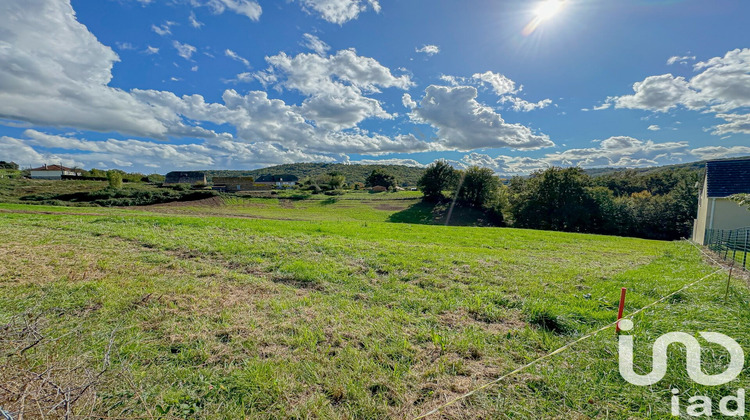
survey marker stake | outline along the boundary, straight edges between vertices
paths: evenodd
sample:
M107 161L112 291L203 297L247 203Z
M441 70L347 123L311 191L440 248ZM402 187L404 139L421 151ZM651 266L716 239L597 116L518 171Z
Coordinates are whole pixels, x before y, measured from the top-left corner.
M619 306L617 320L616 328L616 332L619 333L620 329L619 322L622 318L624 310L625 300L627 288L623 287L622 289L621 287L621 292Z

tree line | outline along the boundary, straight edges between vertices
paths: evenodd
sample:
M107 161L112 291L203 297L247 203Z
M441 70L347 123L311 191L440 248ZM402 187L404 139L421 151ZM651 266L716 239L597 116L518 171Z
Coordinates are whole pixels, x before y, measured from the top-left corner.
M501 225L525 228L639 237L653 239L672 240L690 236L697 209L699 183L702 178L702 171L692 169L666 170L643 174L630 170L620 171L592 178L581 168L551 168L536 172L527 177L514 177L504 183L488 168L471 167L465 170L457 170L444 161L436 161L428 167L418 183L426 201L437 202L451 199L460 205L479 208L492 215Z

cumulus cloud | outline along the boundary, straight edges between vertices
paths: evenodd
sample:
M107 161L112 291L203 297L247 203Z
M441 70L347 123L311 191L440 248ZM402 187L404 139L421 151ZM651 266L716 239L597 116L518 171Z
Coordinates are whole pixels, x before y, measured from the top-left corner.
M477 102L477 89L470 86L449 87L432 85L425 90L425 94L419 104L409 115L414 122L430 124L437 129L438 143L446 148L466 151L480 148L507 147L518 149L534 149L553 146L553 142L545 134L536 134L526 126L505 122L501 116L492 109Z
M179 56L187 60L190 60L193 54L198 50L193 46L186 43L181 43L177 40L173 41L173 46L177 51Z
M488 71L484 73L477 73L472 76L473 79L490 84L494 92L499 96L518 93L517 92L514 81L501 74Z
M482 86L489 85L492 89L494 93L500 97L498 103L511 105L511 109L515 111L526 112L544 108L552 104L552 99L544 99L537 102L530 102L516 95L524 88L522 86L517 88L515 82L509 78L501 74L488 71L484 73L475 73L471 78L472 81L477 82ZM467 79L458 79L454 77L448 79L453 85L462 80L466 83Z
M324 104L297 105L288 105L284 101L269 98L266 92L252 91L242 95L231 89L224 92L221 103L206 102L202 95L177 96L170 92L138 89L126 91L108 86L113 65L119 58L110 48L103 45L77 20L70 4L56 0L9 0L0 4L0 12L14 17L0 33L0 118L37 124L124 134L163 140L173 137L199 138L203 145L221 144L221 150L229 149L231 144L246 151L304 158L304 153L338 159L342 153L378 154L428 150L431 146L410 136L391 137L371 134L346 123L347 131L332 131L323 124L311 124L304 115L306 111L325 114ZM336 98L361 103L363 92L373 92L385 87L409 87L412 83L407 76L395 76L373 59L358 56L351 50L327 58L309 54L323 61L289 58L289 63L279 56L279 70L289 88L307 92L312 99L330 92ZM220 133L199 126L203 122L230 127L236 134ZM387 117L373 98L371 108L356 112ZM322 74L305 75L308 64L313 69L323 66ZM342 86L357 96L335 95ZM32 28L50 28L43 38ZM187 47L183 55L188 59L195 51ZM118 139L110 144L146 146L139 143L117 143ZM114 153L112 149L102 149L95 153ZM135 162L119 156L120 162ZM351 104L344 103L337 106L349 108ZM30 150L24 149L18 154L28 154ZM297 150L295 156L285 150ZM162 151L191 149L166 149Z
M645 141L626 136L614 136L598 142L598 147L569 149L564 151L546 154L538 158L502 155L494 157L478 153L472 153L463 157L461 161L465 164L487 167L500 174L507 175L526 174L553 166L574 166L587 168L596 167L643 167L678 162L688 153L693 153L688 148L688 142L671 142L657 143L649 140Z
M417 102L413 100L410 94L406 93L404 93L402 97L402 102L403 106L409 109L413 109L417 107Z
M247 67L251 67L249 61L232 50L230 49L226 49L225 51L225 55L230 58L241 63L245 66Z
M321 40L316 36L308 33L304 33L303 36L303 40L301 43L301 45L315 52L320 55L324 55L330 50L330 46L326 43Z
M372 58L357 55L354 49L340 51L328 57L305 53L290 57L284 53L265 58L271 67L264 72L257 73L260 79L276 82L277 86L298 91L307 97L301 105L301 111L308 119L313 120L322 127L337 130L354 127L363 120L371 117L388 119L393 117L384 110L378 100L365 96L366 93L380 92L380 88L396 88L407 89L414 85L408 75L394 76L389 69Z
M441 51L440 50L439 46L435 45L425 45L420 48L416 48L415 51L418 53L423 53L429 56L432 56L437 54Z
M715 134L736 133L744 133L739 123L739 131L733 131L736 121L743 119L743 114L729 112L750 107L750 48L730 50L722 57L716 57L697 63L692 67L699 73L690 79L670 74L651 76L633 85L634 94L608 98L608 102L613 103L616 108L638 109L665 112L681 107L691 110L709 112L731 116L730 123L715 127Z
M358 17L360 13L364 12L371 8L377 13L380 13L381 7L378 0L298 0L306 12L312 14L316 14L325 20L329 22L341 25Z
M262 8L256 1L250 0L210 0L205 3L215 14L223 14L225 10L229 10L235 13L245 16L254 21L258 21L262 13Z
M162 138L168 133L167 127L153 115L149 107L138 102L126 92L107 86L112 77L111 70L119 58L110 47L102 45L88 29L79 23L69 2L48 0L8 0L0 3L0 15L15 17L4 21L0 35L0 118L25 121L37 124L56 126L74 126L78 128L100 131L115 131ZM42 37L36 28L46 28Z

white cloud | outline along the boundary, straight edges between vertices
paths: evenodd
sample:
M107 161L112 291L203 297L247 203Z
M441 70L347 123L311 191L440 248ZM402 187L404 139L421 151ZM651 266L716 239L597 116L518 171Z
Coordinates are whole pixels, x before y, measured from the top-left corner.
M320 17L329 22L341 25L349 21L357 18L359 14L371 8L378 14L381 8L378 0L298 0L306 12L318 14Z
M205 4L210 7L215 14L221 14L227 9L235 13L245 16L254 21L258 21L262 13L262 8L256 1L250 0L208 0Z
M487 83L491 85L494 92L499 96L518 93L517 92L514 81L501 74L488 71L484 73L477 73L472 76L472 78L481 82Z
M149 45L143 52L150 55L158 54L160 49Z
M335 55L326 57L315 54L300 54L296 56L289 56L284 53L266 58L271 67L266 71L255 74L260 80L275 83L280 87L296 90L308 97L301 105L301 111L306 118L313 120L322 127L335 130L354 127L363 120L371 117L388 119L393 117L385 111L378 100L365 96L366 93L380 92L379 88L395 88L407 89L414 85L408 75L394 76L389 69L383 66L373 58L358 56L354 49L338 51Z
M689 79L668 74L648 77L632 86L635 94L608 98L608 102L614 103L615 108L637 109L666 112L679 107L699 111L730 115L729 123L714 127L714 133L719 135L725 132L743 132L733 130L737 122L743 120L745 114L736 113L730 114L728 112L750 107L750 48L730 50L722 57L714 57L709 60L695 64L693 68L700 73Z
M421 48L417 48L414 50L418 53L423 53L429 56L432 56L437 54L441 51L440 50L439 46L435 45L425 45Z
M659 131L661 129L659 125L649 125L647 129L651 131Z
M198 21L196 16L194 12L192 10L189 16L189 21L191 25L195 28L200 29L204 24L202 22Z
M652 141L644 141L625 136L614 136L599 142L599 147L569 149L564 151L546 154L539 158L500 155L494 158L484 154L474 153L464 156L461 162L467 165L476 165L490 168L502 175L526 174L553 166L575 166L587 168L596 167L641 167L680 162L683 156L689 152L687 142L674 142L656 143Z
M702 160L706 160L745 156L750 155L750 147L746 146L733 146L729 147L719 146L708 146L690 150L690 153Z
M409 109L413 109L417 107L418 104L413 99L410 94L406 93L404 93L402 97L402 102L403 106Z
M516 82L501 74L488 71L484 73L476 73L471 77L471 81L477 82L482 86L489 84L496 95L500 96L498 103L504 104L507 103L511 104L511 109L515 111L528 112L538 109L542 109L552 104L552 99L544 99L537 102L530 102L516 95L522 90L523 86L516 88ZM467 79L459 79L452 77L446 79L455 86L459 80L468 81Z
M676 63L685 64L687 64L688 61L692 61L696 60L696 56L672 56L667 60L666 64L668 65L672 65Z
M715 125L713 134L718 135L723 135L735 133L746 134L750 134L750 114L717 114L716 117L726 120L726 123Z
M413 159L389 158L391 159L363 159L355 161L349 161L348 163L352 164L369 165L399 165L415 167L423 168L427 166L427 165L419 163L419 162Z
M429 124L437 129L439 144L448 149L471 150L480 148L507 147L518 149L535 149L554 145L547 135L535 134L525 125L506 123L500 114L476 101L477 89L470 86L449 87L432 85L425 90L425 95L420 102L419 107L413 109L409 116L416 122Z
M116 42L116 46L121 50L135 50L136 48L132 43L126 42Z
M53 0L8 0L0 5L0 11L16 17L0 33L0 119L104 132L116 132L163 140L173 137L194 137L200 143L189 145L179 145L114 139L102 144L80 143L65 137L56 140L78 148L57 158L75 158L79 162L106 162L147 166L174 151L187 154L189 161L205 166L211 162L189 154L209 147L213 164L221 166L222 162L273 163L307 160L327 161L344 159L343 153L380 154L431 150L432 145L409 135L389 137L360 130L348 123L340 127L353 127L343 131L333 130L325 124L311 124L302 113L324 113L326 104L287 105L284 101L269 98L266 92L252 91L242 96L233 90L226 90L222 96L223 103L209 103L200 95L177 96L170 92L134 89L128 92L107 86L112 77L111 70L118 57L111 49L101 44L84 26L77 22L71 4ZM355 112L390 118L375 100L362 95L387 87L409 88L412 84L408 76L396 76L371 58L357 56L354 51L348 50L327 58L312 54L295 57L279 57L277 70L288 88L302 91L311 99L321 100L326 94L332 94L332 105L341 100L340 108L354 106ZM29 130L29 140L5 140L3 147L13 147L13 156L49 158L29 146L42 148L52 140ZM218 133L199 126L203 121L231 128L237 134ZM177 43L188 59L196 51ZM39 37L35 28L49 28L48 36ZM122 151L131 146L140 152L131 156ZM28 7L28 1L40 2L44 7ZM353 96L337 95L342 88ZM372 104L362 112L356 106ZM175 165L183 163L175 158Z
M247 67L251 67L250 62L246 59L242 57L235 52L230 49L226 49L225 51L225 55L230 58L241 63Z
M99 131L117 131L161 138L167 134L168 128L155 117L149 107L138 102L126 92L107 86L112 77L111 68L120 59L109 47L102 45L88 29L77 21L69 2L52 0L5 0L0 5L0 15L15 17L3 20L3 28L0 32L0 117L51 126L68 126ZM46 28L43 37L36 28Z
M181 43L175 40L173 43L174 48L177 50L179 56L187 60L190 60L193 54L198 50L193 46L186 43Z
M171 35L171 27L175 25L176 23L171 21L167 21L163 24L158 26L154 24L151 28L154 32L161 36Z
M324 55L330 50L330 46L326 43L321 40L316 36L308 33L304 33L303 36L303 40L301 43L301 45L315 52L320 55Z
M529 112L538 109L542 109L552 104L552 99L544 99L540 101L536 102L530 102L518 97L507 95L502 97L501 96L499 103L508 103L513 104L511 108L515 111L525 112Z

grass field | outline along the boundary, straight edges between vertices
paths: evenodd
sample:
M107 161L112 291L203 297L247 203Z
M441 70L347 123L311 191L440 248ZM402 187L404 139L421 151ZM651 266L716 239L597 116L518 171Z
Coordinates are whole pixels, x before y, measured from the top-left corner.
M0 330L0 407L32 417L61 417L67 409L76 416L98 418L412 418L615 320L620 287L628 287L628 314L714 271L689 243L510 229L389 223L424 217L413 194L396 195L367 195L307 200L275 199L234 199L210 205L156 206L132 210L0 204ZM725 386L708 388L692 383L685 373L683 350L672 348L668 377L650 388L626 384L617 371L617 341L613 330L608 330L444 410L433 418L615 418L669 418L671 388L683 390L682 404L692 395L724 396L750 383L747 372ZM750 316L749 294L743 282L735 280L725 303L726 276L716 275L636 316L636 358L642 370L649 370L651 342L666 331L722 331L750 349L750 329L744 323ZM727 353L706 344L703 356L706 373L721 372Z

